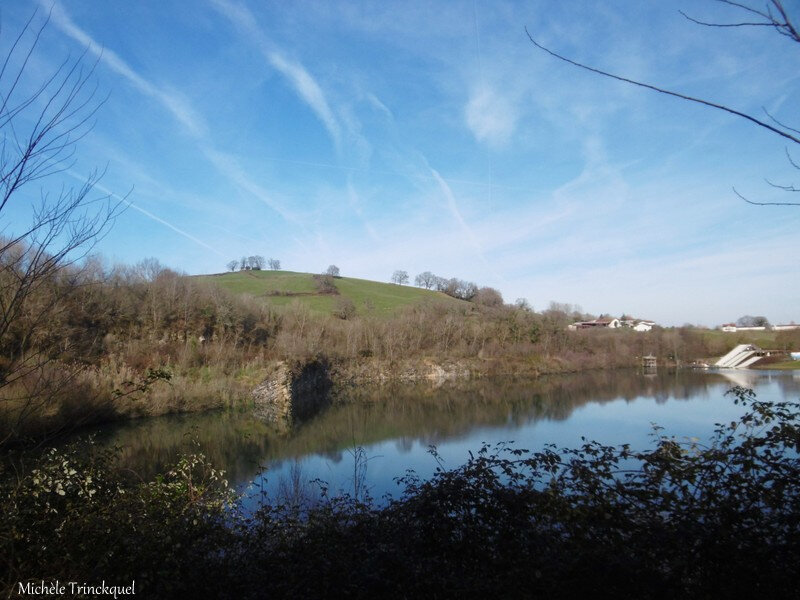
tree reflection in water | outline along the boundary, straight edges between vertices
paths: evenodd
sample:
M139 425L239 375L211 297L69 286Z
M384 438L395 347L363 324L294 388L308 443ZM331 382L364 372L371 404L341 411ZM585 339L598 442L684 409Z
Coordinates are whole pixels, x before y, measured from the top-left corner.
M686 413L684 402L708 400L723 402L723 393L744 376L749 387L757 388L760 398L795 399L800 395L800 380L785 372L756 374L737 372L732 375L710 372L660 370L653 378L633 371L616 370L587 372L534 379L498 378L453 382L438 386L425 383L354 387L338 391L332 407L287 431L256 419L245 410L161 417L106 426L95 432L100 444L121 446L123 465L147 481L163 470L191 440L196 440L212 463L221 467L242 490L252 480L289 501L315 502L327 487L330 493L344 491L359 498L382 495L393 478L401 475L413 461L427 460L426 447L452 444L462 450L464 461L471 446L512 439L530 444L529 429L548 424L569 430L579 409L594 407L610 421L609 427L624 433L626 427L638 426L636 435L646 435L652 420L664 425L665 415ZM645 417L642 426L626 424L603 407L612 403L619 414L647 412L649 406L661 407L676 400L674 407L652 409L652 417ZM378 452L385 461L373 469L385 483L376 488L368 484L368 465ZM389 466L397 467L397 472L385 473ZM701 436L707 431L697 431L690 434ZM585 433L574 431L577 440Z

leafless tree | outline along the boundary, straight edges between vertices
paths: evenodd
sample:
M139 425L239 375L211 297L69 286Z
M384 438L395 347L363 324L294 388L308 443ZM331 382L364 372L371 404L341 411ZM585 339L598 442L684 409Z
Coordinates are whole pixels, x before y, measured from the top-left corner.
M356 307L352 300L346 297L338 297L334 303L333 314L341 319L345 320L352 319L356 314Z
M744 315L737 320L736 325L739 327L769 327L770 325L769 321L766 317L762 316L758 316Z
M545 46L535 40L526 27L526 32L533 45L555 58L584 70L626 83L725 112L748 121L788 141L790 146L786 148L786 156L791 166L800 171L800 160L793 157L789 147L795 148L800 145L800 129L788 125L780 121L763 108L764 116L755 116L719 103L705 99L691 96L655 85L632 79L616 74L576 61ZM714 0L729 7L735 16L733 20L725 23L704 21L681 12L684 17L693 23L703 26L715 28L765 28L773 31L795 43L800 43L800 33L786 9L783 0L744 0L740 1L728 0ZM783 202L761 202L750 200L740 193L733 187L734 194L750 204L762 205L800 206L800 202L795 201ZM775 188L792 193L800 193L800 187L793 184L780 184L767 180L767 184Z
M266 263L264 257L259 255L254 255L249 257L248 258L248 263L251 269L256 270L262 270Z
M82 185L74 187L58 179L73 167L76 145L92 128L94 116L104 100L98 96L93 74L96 63L85 65L85 53L76 59L67 58L45 75L34 65L36 51L47 27L48 18L42 19L35 11L0 59L0 231L4 232L0 244L0 397L8 402L1 407L15 406L13 429L37 411L41 411L56 394L73 380L77 371L57 361L58 354L69 348L69 339L57 340L50 330L63 308L66 297L83 283L81 262L109 230L125 202L94 194L93 190L103 173L96 170L89 174ZM26 226L10 221L9 212L29 203L38 184L39 199Z
M324 273L326 274L314 275L313 277L317 291L321 294L338 295L339 291L334 282L334 276Z
M494 288L488 287L480 287L474 295L473 301L476 303L484 306L497 307L503 306L504 302L503 301L502 294Z
M150 257L141 260L134 267L135 271L141 280L148 282L154 282L157 278L166 268L157 258Z
M428 270L424 272L419 274L415 278L415 285L419 287L423 287L426 289L430 289L435 286L436 280L436 276Z
M464 300L472 300L479 289L475 283L469 282L455 278L443 279L441 291L450 296Z
M281 270L281 265L280 260L272 258L269 258L267 261L268 268L271 270Z
M325 274L330 276L333 277L339 277L340 275L340 270L338 266L334 265L331 265L326 269Z
M239 261L234 259L234 260L229 261L226 265L227 269L232 272L236 270L237 266L239 265Z
M516 308L528 312L532 312L533 308L527 298L521 297L516 299L514 304Z
M403 270L395 270L391 277L391 281L396 284L401 285L409 283L409 276L407 272Z

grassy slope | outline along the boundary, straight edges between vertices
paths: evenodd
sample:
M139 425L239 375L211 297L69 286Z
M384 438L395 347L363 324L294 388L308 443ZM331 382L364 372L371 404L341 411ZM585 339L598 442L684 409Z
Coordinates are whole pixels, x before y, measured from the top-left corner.
M298 301L308 305L311 310L318 313L331 313L338 297L349 298L355 304L358 314L390 315L403 306L425 301L436 301L454 303L464 303L442 293L413 287L346 277L335 278L334 282L341 295L337 296L318 294L312 274L287 271L264 271L234 272L200 277L235 293L249 294L275 306L285 306L294 301ZM289 293L298 295L269 295L277 292Z
M776 332L772 331L755 331L733 332L725 332L718 330L703 331L702 334L708 341L723 341L732 348L736 345L741 344L754 344L762 348L769 349L774 349L776 341Z
M763 364L765 365L757 364L751 367L755 369L776 370L800 370L800 361L795 361L791 360L782 362Z

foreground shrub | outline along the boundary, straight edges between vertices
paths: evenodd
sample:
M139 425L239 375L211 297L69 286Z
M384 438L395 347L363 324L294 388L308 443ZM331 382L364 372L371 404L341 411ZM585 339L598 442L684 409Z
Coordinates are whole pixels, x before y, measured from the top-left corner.
M382 598L529 597L566 598L581 595L649 598L676 597L798 597L800 569L800 414L797 403L760 403L749 390L734 389L734 400L749 409L739 421L719 426L708 444L679 440L657 433L653 449L643 452L589 442L576 449L549 448L533 453L507 445L480 448L461 468L438 471L426 482L409 473L400 480L404 493L380 507L367 498L325 497L316 506L264 504L254 515L230 505L230 493L220 476L197 454L185 458L163 477L152 483L132 483L114 470L107 454L97 453L87 460L67 452L49 451L26 476L6 480L2 502L3 551L12 567L5 584L10 586L24 577L128 581L135 578L147 597L172 597L178 590L198 597L343 597Z
M191 573L192 586L211 585L212 575L199 569L195 572L195 565L209 565L229 542L231 532L225 525L226 509L234 500L221 473L208 464L202 454L185 454L173 468L150 483L132 482L129 475L115 466L116 451L98 450L89 442L73 445L63 450L50 449L34 460L33 466L22 476L3 475L0 553L8 567L2 583L5 590L17 592L19 582L42 581L112 582L127 586L135 578L138 589L168 592L186 587L181 572Z

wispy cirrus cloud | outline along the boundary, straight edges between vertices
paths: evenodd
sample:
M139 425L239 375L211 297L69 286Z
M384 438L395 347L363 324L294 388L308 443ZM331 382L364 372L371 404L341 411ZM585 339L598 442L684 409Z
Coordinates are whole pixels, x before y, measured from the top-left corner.
M43 73L65 48L81 46L98 62L98 74L117 89L92 135L81 143L80 161L112 164L104 184L118 190L136 180L135 204L118 225L123 243L110 236L102 245L126 260L137 260L139 252L163 252L192 272L207 272L225 262L209 246L234 256L256 252L280 257L287 268L314 271L334 261L348 275L385 279L394 268L456 276L499 288L508 300L524 295L540 307L551 299L579 302L593 312L625 311L667 322L726 319L757 311L774 319L797 319L797 265L791 262L796 215L746 206L732 196L730 185L757 199L763 177L783 183L785 159L781 145L771 164L762 158L775 150L743 124L731 126L726 117L652 96L554 62L532 49L521 27L524 23L547 44L592 64L757 110L761 104L788 123L799 76L786 61L773 61L783 47L765 48L753 37L729 54L730 41L711 45L702 28L687 27L672 5L654 3L647 11L621 11L601 3L494 3L460 2L432 8L429 3L265 3L254 0L206 0L190 12L178 1L152 7L57 0L50 26L58 40L44 39L40 50L54 53L31 65ZM27 18L23 4L8 3L3 12L12 25ZM740 292L743 286L765 290L758 300ZM54 0L32 0L48 13Z
M234 158L215 149L202 115L192 107L188 101L179 94L163 89L149 81L134 70L118 55L111 50L104 48L72 21L64 9L55 3L52 8L51 17L54 23L61 31L93 53L101 62L126 80L141 93L152 98L162 105L185 130L201 144L202 153L219 172L238 187L267 205L288 221L299 222L289 211L273 200L263 188L248 178ZM188 235L163 220L162 223L184 235ZM41 6L50 11L44 0L38 0ZM147 214L153 218L159 219L151 214ZM136 208L144 213L144 209Z
M318 82L300 62L290 59L275 46L260 29L253 14L246 6L223 0L210 0L211 5L251 40L271 66L286 78L296 93L314 113L326 129L336 148L337 152L341 152L342 138L342 128L331 107L324 92Z
M304 67L299 63L288 59L277 52L270 52L269 57L270 63L289 80L297 93L308 105L324 125L331 137L338 152L341 148L342 138L341 127L336 119L320 86Z
M247 177L245 170L241 167L235 157L220 151L208 145L201 145L200 151L219 171L223 173L241 189L253 196L279 214L287 221L301 224L300 220L292 213L274 199L270 193L261 186Z
M380 237L371 222L365 216L361 207L361 200L356 190L352 180L352 176L349 176L347 184L347 193L349 204L351 208L362 222L364 227L371 239L375 242L379 241Z
M152 220L164 226L183 237L211 251L220 256L224 257L225 255L215 248L193 235L180 228L174 224L133 203L125 197L119 196L101 184L95 183L93 187L115 201L120 202L128 208L131 208ZM87 179L71 169L67 169L66 173L84 184Z
M160 89L134 71L113 51L103 47L74 23L68 15L60 5L42 0L38 0L39 5L49 13L53 23L64 33L75 41L100 60L110 69L127 80L142 93L156 100L193 135L198 136L203 135L207 130L204 119L192 108L187 100L177 93Z
M392 121L394 121L394 115L391 110L387 107L385 103L380 100L375 94L371 92L367 92L364 97L369 104L373 107L379 111L383 113Z
M513 102L506 96L500 94L489 85L479 85L472 92L464 110L464 116L467 126L478 141L487 143L494 147L505 145L514 132L519 112Z
M444 180L436 169L429 167L431 173L441 193L444 197L449 211L467 238L481 260L484 264L488 264L483 252L483 250L474 232L464 219L460 211L454 194L448 183Z

